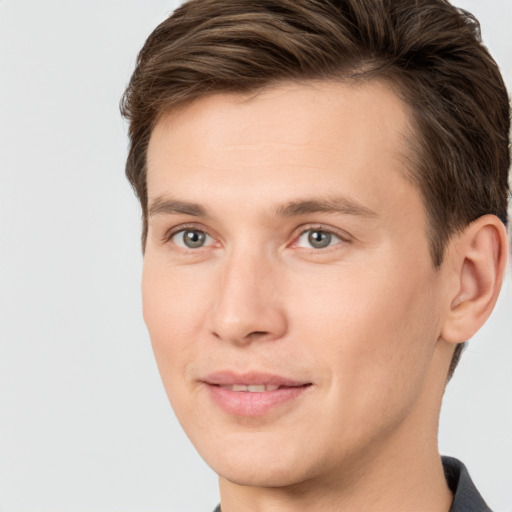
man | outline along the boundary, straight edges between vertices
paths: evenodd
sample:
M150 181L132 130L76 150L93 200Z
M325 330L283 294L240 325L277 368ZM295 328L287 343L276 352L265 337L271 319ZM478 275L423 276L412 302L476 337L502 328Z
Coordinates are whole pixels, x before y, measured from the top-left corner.
M183 5L151 34L141 52L122 105L130 124L130 150L126 171L141 201L143 213L143 301L145 318L164 385L179 421L203 458L219 475L222 511L489 511L461 462L440 457L437 446L439 410L446 382L454 371L464 345L488 318L497 299L506 267L509 148L509 110L507 94L497 66L480 42L476 19L441 0L192 0Z

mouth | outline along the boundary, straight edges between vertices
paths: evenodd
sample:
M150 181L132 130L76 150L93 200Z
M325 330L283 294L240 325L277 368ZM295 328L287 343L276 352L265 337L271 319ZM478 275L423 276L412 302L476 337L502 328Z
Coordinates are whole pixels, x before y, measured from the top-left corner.
M262 416L285 406L289 406L294 403L312 387L312 383L293 380L270 374L254 373L239 375L229 372L222 372L209 375L203 382L213 403L229 415L240 416Z
M263 384L259 385L251 385L235 384L230 386L224 385L220 386L221 388L236 392L240 392L259 393L270 391L274 391L280 388L282 386L274 385L267 385Z

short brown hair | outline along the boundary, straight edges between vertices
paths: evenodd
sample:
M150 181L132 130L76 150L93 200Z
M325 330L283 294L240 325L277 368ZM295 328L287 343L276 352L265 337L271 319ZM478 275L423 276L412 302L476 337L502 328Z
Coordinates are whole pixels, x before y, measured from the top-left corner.
M414 157L409 176L421 191L428 218L428 235L433 265L439 267L443 260L444 247L451 236L484 214L494 214L507 224L510 110L506 89L497 65L481 42L479 23L473 16L443 0L188 0L153 31L139 54L135 70L121 102L122 113L129 121L130 148L125 171L141 202L143 214L143 248L147 237L146 153L151 132L162 115L206 95L222 92L243 94L252 93L280 82L316 80L386 80L411 109L416 138L411 143ZM452 360L450 375L458 362L463 346L458 345Z

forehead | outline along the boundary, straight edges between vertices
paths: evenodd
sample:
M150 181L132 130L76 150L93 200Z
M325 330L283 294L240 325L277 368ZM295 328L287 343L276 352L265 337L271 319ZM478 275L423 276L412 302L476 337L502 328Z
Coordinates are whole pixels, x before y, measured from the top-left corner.
M148 150L148 202L167 194L185 194L187 199L201 202L215 191L222 203L240 201L241 205L258 206L256 199L284 202L306 195L327 195L336 188L375 210L409 192L406 164L408 160L409 109L387 85L377 82L358 84L327 82L311 82L303 84L283 84L252 95L216 94L202 98L182 109L168 113L159 122L152 133ZM387 185L396 197L383 194L382 187Z

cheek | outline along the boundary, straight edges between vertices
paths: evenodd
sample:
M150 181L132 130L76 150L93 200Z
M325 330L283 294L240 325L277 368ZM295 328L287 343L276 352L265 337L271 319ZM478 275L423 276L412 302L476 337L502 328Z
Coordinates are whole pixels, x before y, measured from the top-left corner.
M428 379L437 339L431 290L428 279L403 280L397 276L376 289L358 318L359 326L366 325L366 339L362 340L362 346L354 349L353 360L357 361L357 367L351 383L343 382L348 386L356 386L363 391L359 404L354 404L354 408L362 418L369 418L371 424L367 426L376 430L387 424L390 430L408 417L422 399L425 383Z
M207 292L204 281L199 274L176 269L163 262L155 262L148 258L144 263L142 283L143 316L149 332L157 364L165 384L182 373L193 356L195 348L194 340L198 340L200 328L204 323L204 312L207 306Z
M413 268L406 262L401 266L396 264L397 259L393 258L394 264L387 266L384 259L380 257L378 265L367 265L358 269L354 267L326 276L309 276L299 289L315 292L296 294L293 300L296 309L292 316L300 325L301 336L310 347L311 355L328 369L336 389L347 390L347 394L355 396L363 390L367 397L409 382L408 386L420 385L427 368L437 340L434 295L430 269Z

